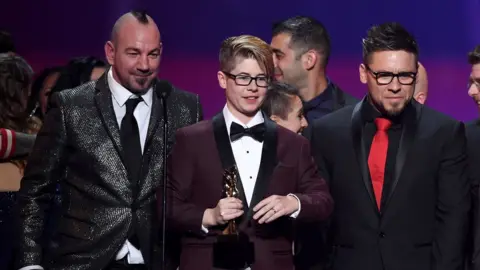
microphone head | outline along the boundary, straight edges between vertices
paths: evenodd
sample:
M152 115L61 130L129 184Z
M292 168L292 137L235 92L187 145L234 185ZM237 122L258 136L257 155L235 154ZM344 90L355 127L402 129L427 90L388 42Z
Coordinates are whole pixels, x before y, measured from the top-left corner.
M157 82L155 88L156 93L159 98L164 99L168 97L171 92L173 88L171 84L168 81L164 80L157 80Z

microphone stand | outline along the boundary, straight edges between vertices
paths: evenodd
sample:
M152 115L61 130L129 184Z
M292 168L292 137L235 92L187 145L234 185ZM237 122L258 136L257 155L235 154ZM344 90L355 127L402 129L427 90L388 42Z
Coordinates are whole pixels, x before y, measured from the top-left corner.
M161 97L163 108L163 116L164 120L163 127L163 158L163 174L162 207L162 253L161 257L162 261L162 270L165 270L167 265L166 258L166 221L167 201L166 196L167 198L167 148L168 134L167 130L168 126L167 105L167 92L162 92Z

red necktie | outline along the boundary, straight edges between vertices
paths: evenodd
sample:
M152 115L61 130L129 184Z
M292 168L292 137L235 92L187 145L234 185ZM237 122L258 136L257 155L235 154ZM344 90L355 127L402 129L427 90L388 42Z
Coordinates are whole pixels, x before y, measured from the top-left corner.
M376 118L375 123L377 127L377 130L373 139L368 159L368 164L372 183L378 208L380 209L384 179L387 154L388 146L388 137L387 130L390 128L391 124L390 120L383 118Z

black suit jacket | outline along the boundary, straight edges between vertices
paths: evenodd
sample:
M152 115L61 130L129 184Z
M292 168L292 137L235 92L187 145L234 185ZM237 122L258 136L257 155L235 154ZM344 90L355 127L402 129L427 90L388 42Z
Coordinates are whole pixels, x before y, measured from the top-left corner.
M163 110L163 103L156 93L161 90L154 88L152 108L142 162L142 171L138 196L134 198L123 160L119 128L114 111L106 73L96 82L90 82L73 89L62 91L53 96L52 107L47 115L44 125L38 136L21 184L18 201L20 213L19 225L20 235L18 246L16 264L18 268L29 265L41 265L47 269L102 269L112 260L124 243L131 228L135 230L138 236L143 257L149 269L158 269L157 262L160 258L158 244L158 228L155 190L160 184L162 178L163 162L164 143L163 128L164 119ZM202 114L198 96L173 88L167 99L168 139L168 149L173 145L175 130L201 120ZM60 184L62 203L56 232L49 246L40 246L45 221L50 209L57 183Z
M365 269L374 270L429 270L461 270L463 266L470 204L465 132L463 124L414 101L407 108L399 148L397 152L393 181L381 213L376 206L367 163L366 151L362 136L364 124L360 116L360 109L366 101L365 99L354 107L344 108L321 119L314 123L312 141L312 151L322 174L328 181L335 204L335 208L329 233L332 245L332 268L339 270Z
M311 223L297 224L296 228L295 245L295 264L297 270L322 270L327 259L328 253L328 247L324 244L320 244L320 242L324 243L327 241L325 233L325 226L327 226L327 222L322 222L321 224L315 223ZM330 113L336 111L345 107L357 104L359 100L353 96L344 91L338 86L332 82L331 82L333 105ZM313 123L309 123L309 125L303 132L304 137L311 140Z
M469 173L472 190L472 200L473 200L471 213L472 221L471 225L472 225L471 233L469 239L469 247L470 249L468 253L469 265L469 269L480 270L480 223L479 200L480 168L480 120L476 120L467 124L466 127L467 142L469 165Z

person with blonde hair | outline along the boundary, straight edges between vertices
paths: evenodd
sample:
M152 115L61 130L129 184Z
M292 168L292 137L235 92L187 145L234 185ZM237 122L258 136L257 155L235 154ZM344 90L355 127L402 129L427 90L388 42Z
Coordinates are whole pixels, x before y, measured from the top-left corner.
M170 157L167 184L170 202L169 225L182 235L182 250L179 269L187 270L236 269L269 270L293 270L292 239L292 229L294 222L326 220L332 211L333 202L325 182L318 174L311 155L308 140L276 124L260 111L268 87L271 82L274 68L272 52L269 45L259 38L248 35L229 37L222 43L219 56L220 68L217 74L218 81L226 96L226 104L222 111L211 119L177 130L175 143ZM238 241L223 241L229 238L220 236L227 226L236 228L232 233L238 236ZM233 189L230 198L228 189Z

